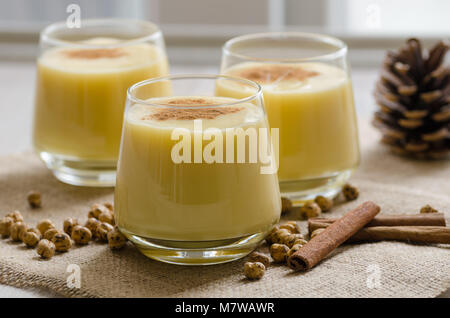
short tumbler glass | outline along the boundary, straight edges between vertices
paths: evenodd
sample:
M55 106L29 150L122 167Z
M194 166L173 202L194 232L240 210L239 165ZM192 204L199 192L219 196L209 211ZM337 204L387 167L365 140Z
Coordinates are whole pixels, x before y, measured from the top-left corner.
M276 166L260 86L248 80L218 75L179 75L147 80L132 86L128 92L115 192L115 208L116 222L120 230L148 257L170 263L192 265L224 263L245 256L256 247L279 219L281 210L281 202L276 169L268 169L271 165ZM239 85L245 87L252 94L242 99L224 97L215 92L218 84L225 85ZM156 99L151 93L158 89L162 94Z
M278 175L282 194L300 204L320 194L332 198L339 193L343 184L347 181L353 171L359 164L359 151L357 126L351 81L347 61L347 46L341 41L335 38L323 35L291 32L244 35L230 40L223 47L221 74L249 79L257 82L263 87L265 106L267 111L270 127L279 128L279 166ZM223 96L242 98L248 95L246 91L236 86L222 86L220 91Z
M65 22L51 25L43 30L40 37L40 54L37 60L37 76L35 102L33 144L36 151L47 166L60 181L78 186L115 186L116 165L119 151L122 122L127 89L134 83L150 78L168 74L168 65L162 35L157 26L146 21L111 19L102 20L83 20L80 28L68 28Z

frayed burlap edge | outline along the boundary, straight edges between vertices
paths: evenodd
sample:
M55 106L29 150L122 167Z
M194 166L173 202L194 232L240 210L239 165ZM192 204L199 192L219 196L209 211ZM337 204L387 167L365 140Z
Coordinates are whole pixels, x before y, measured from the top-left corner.
M73 297L96 298L98 297L84 290L75 288L69 288L64 281L40 276L40 275L25 273L22 271L17 271L17 268L13 269L4 263L0 263L0 283L10 286L20 288L33 288L46 289L62 296L63 297Z

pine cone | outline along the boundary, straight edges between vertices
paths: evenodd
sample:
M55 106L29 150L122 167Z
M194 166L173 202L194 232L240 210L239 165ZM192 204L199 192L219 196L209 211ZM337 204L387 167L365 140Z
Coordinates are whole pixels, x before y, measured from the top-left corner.
M401 48L396 52L388 52L385 59L380 78L377 83L374 95L379 108L375 113L373 123L383 134L382 142L390 146L393 151L400 154L418 158L433 159L448 157L450 150L450 68L442 65L449 46L448 42L441 41L428 52L422 49L420 41L416 39L408 39L405 47Z

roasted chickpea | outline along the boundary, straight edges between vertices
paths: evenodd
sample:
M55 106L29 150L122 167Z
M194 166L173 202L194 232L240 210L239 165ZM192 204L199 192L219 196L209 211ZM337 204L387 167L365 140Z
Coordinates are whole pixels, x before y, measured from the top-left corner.
M6 217L8 217L12 218L14 222L24 222L24 219L21 213L19 213L21 212L17 210L7 214Z
M10 236L13 241L21 241L24 233L26 232L27 228L27 226L22 222L15 222L17 223L13 223L10 228Z
M299 245L304 245L308 242L304 239L297 239L292 246Z
M314 201L318 204L322 212L326 212L330 210L333 206L333 200L330 199L320 195L316 197Z
M70 236L72 233L73 228L77 225L78 225L78 221L76 218L72 218L68 217L70 218L65 219L63 223L63 228L64 232Z
M265 268L269 267L270 263L270 257L262 253L255 251L249 255L248 260L250 262L258 262L262 263L265 267Z
M303 245L299 244L297 244L293 246L287 253L287 258L288 258L293 254L299 250Z
M287 229L280 229L273 233L273 234L271 238L273 243L282 243L285 239L285 238L291 234Z
M101 204L94 204L89 211L88 216L90 218L92 217L98 219L101 213L104 212L110 212L110 210L108 208Z
M96 235L96 236L99 240L107 242L108 240L107 236L109 232L114 230L114 228L111 224L103 222L98 225L95 231Z
M97 227L101 224L101 222L95 218L89 218L85 224L85 227L89 229L91 232L93 237L96 237L96 231Z
M265 267L262 263L258 262L246 262L244 265L244 273L247 278L251 280L256 280L261 279L264 275L265 271Z
M291 200L287 198L283 197L281 198L282 202L282 213L285 213L292 209L293 205Z
M127 241L127 238L116 228L111 231L108 232L107 235L108 244L111 249L120 249L124 247Z
M29 204L31 208L40 208L42 203L41 199L41 195L40 192L36 191L30 191L27 196L27 199Z
M40 239L40 238L35 232L31 232L25 232L22 239L23 243L25 243L27 247L33 248L39 243Z
M286 256L288 251L289 251L289 247L283 244L279 244L275 243L276 244L272 244L270 248L270 253L274 261L278 263L287 261L286 260Z
M420 213L438 213L438 210L435 209L429 205L427 205L423 206L420 210Z
M55 252L55 245L51 242L45 239L39 241L37 248L37 253L43 258L52 258Z
M41 221L36 225L37 229L42 233L40 234L45 234L45 232L51 228L55 228L55 226L51 220L49 219L45 219Z
M280 229L287 229L290 233L295 234L295 233L299 233L297 226L290 223L287 223L280 225Z
M51 241L52 241L54 236L61 233L60 231L55 228L51 228L49 229L43 234L43 238L48 240Z
M0 220L0 235L4 238L5 238L10 236L10 229L14 222L13 218L6 216Z
M25 233L23 233L24 236L26 232L27 232L31 232L36 234L38 236L39 240L43 237L42 236L40 232L35 228L27 228L27 229Z
M354 200L358 198L359 194L359 190L355 187L349 184L345 184L342 191L344 196L348 202L349 201Z
M300 209L300 211L303 217L307 219L316 217L320 216L321 212L321 210L318 204L314 202L307 202L309 203L305 203Z
M265 239L268 244L272 244L273 243L272 238L273 234L277 231L279 230L279 226L277 225L275 225L267 235Z
M311 239L317 236L324 231L325 231L325 228L319 228L317 229L312 232L310 237Z
M92 233L91 232L88 228L78 225L76 225L73 229L71 238L78 244L88 244L92 237Z
M70 237L65 233L58 233L53 237L52 241L55 246L55 250L59 252L65 252L69 250L72 246L72 242Z
M294 245L297 244L295 243L301 240L304 241L303 238L304 238L303 235L296 233L298 234L290 234L289 236L285 237L283 242L282 243L286 245L290 248Z
M106 202L102 204L110 211L113 212L114 210L113 204L110 202Z
M100 222L110 223L108 224L114 225L114 215L109 211L102 212L99 216L98 219Z

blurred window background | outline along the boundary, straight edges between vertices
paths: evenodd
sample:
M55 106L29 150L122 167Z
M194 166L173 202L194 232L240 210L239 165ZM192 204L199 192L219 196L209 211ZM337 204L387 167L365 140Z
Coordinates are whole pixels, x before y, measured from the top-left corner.
M0 154L30 149L35 75L35 60L38 53L39 31L49 24L67 20L71 13L66 11L71 4L80 6L81 24L83 19L113 17L149 20L159 25L163 31L172 73L216 73L219 68L221 48L225 41L235 36L254 32L277 31L295 31L324 33L339 37L348 44L358 114L372 114L374 102L370 94L378 77L378 71L386 50L400 47L408 37L418 37L423 40L423 45L429 47L439 39L450 37L450 0L0 0L0 92L2 99L0 106L1 121L0 128L0 145Z
M69 4L78 4L81 9L81 19L108 17L132 18L149 20L159 24L165 36L170 59L174 63L217 63L220 58L220 48L224 41L234 36L251 32L274 31L293 31L320 32L338 36L347 42L352 50L350 57L353 63L359 64L363 63L374 64L380 61L380 53L387 48L399 46L407 37L416 36L431 42L438 38L448 38L450 34L450 1L445 0L277 0L88 0L0 0L0 58L31 59L37 54L38 33L45 25L66 19L69 14L66 10Z

